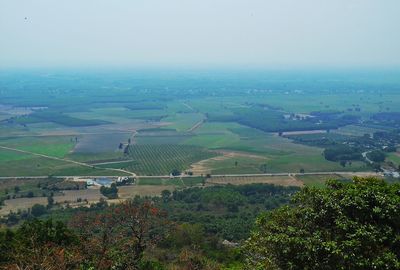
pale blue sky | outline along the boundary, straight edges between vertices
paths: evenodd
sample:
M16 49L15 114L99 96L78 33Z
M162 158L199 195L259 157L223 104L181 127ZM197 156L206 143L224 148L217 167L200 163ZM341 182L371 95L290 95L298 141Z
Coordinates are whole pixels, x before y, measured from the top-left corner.
M65 66L150 66L154 65L179 66L246 66L279 68L308 66L341 67L363 66L367 67L400 66L400 0L174 0L0 0L0 67Z

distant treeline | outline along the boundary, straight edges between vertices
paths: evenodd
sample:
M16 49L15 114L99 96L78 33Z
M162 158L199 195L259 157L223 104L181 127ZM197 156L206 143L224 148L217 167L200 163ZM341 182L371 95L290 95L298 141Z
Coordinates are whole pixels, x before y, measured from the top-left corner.
M301 116L288 113L286 117L284 112L256 107L251 108L234 109L232 115L221 115L209 113L208 118L209 121L222 122L237 122L241 124L267 132L303 131L304 130L323 130L336 129L343 126L358 123L360 119L358 116L344 114L333 112L316 112L306 116Z

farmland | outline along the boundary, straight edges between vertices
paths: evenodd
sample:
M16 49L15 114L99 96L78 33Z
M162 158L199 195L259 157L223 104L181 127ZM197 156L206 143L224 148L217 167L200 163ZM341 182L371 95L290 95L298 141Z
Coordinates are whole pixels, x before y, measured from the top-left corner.
M188 169L191 164L197 161L209 158L216 155L212 152L199 147L182 145L134 145L128 147L128 156L135 160L126 167L138 174L151 175L168 175L175 169L181 171Z
M398 124L394 113L400 104L396 85L400 84L394 72L386 75L372 73L358 72L342 74L321 72L310 72L304 81L292 80L294 73L261 71L253 72L181 72L171 73L160 71L148 73L144 72L72 73L67 71L45 76L40 72L26 72L19 73L7 72L0 76L0 146L20 150L16 151L0 149L0 176L95 175L128 175L132 173L147 176L168 175L174 170L193 173L198 176L209 174L226 174L337 171L365 171L376 170L363 160L353 160L343 168L343 161L329 161L324 156L325 145L321 144L322 140L330 140L339 143L363 139L364 134L393 131ZM396 154L389 154L386 160L398 164ZM23 79L23 84L16 83Z

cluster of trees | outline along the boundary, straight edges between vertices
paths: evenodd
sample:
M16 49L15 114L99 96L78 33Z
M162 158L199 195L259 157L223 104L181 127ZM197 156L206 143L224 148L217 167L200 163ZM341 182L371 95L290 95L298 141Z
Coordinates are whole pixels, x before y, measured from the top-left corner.
M325 149L323 153L325 158L326 159L330 161L343 161L358 160L362 160L362 155L359 149L352 147L351 147L347 145L339 144Z
M199 224L203 227L206 234L213 235L232 241L239 241L247 238L257 216L260 212L270 210L278 207L289 202L291 196L300 189L296 187L286 187L264 184L249 184L251 185L235 186L231 185L200 188L185 189L180 191L168 192L163 193L163 204L160 206L169 213L171 219L180 223L194 223Z
M367 156L371 161L376 162L381 162L385 161L386 156L385 153L379 150L375 150L370 152L369 153L368 151Z
M108 198L109 199L114 199L118 198L118 189L116 183L113 183L109 186L111 187L101 186L100 190L101 194Z
M330 181L325 189L305 188L295 196L291 204L259 217L256 223L256 228L247 242L244 249L247 254L247 263L254 269L361 269L400 269L400 184L390 185L380 179L370 178L356 178L353 183L343 183L336 181Z
M76 215L71 221L68 228L64 223L50 220L43 221L35 219L26 222L15 230L7 230L0 233L0 243L2 251L0 255L0 266L10 269L137 269L143 264L148 264L143 258L144 252L153 245L161 240L165 231L165 213L156 208L149 202L128 201L120 205L107 208L100 213L88 212ZM150 267L143 269L154 269Z

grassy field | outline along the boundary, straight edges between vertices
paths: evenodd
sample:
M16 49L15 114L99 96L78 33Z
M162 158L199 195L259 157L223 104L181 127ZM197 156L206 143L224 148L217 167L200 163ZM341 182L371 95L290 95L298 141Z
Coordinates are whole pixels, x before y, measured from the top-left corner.
M332 132L345 135L354 136L362 136L365 134L371 134L378 131L382 131L379 129L378 129L367 127L354 125L350 125L348 126L342 127L336 130L333 130Z
M333 174L331 175L300 175L296 176L296 178L304 183L304 185L309 186L318 187L320 188L325 187L325 182L328 180L333 180L331 179L340 180L346 179L342 176L337 174Z
M199 177L181 178L177 177L175 178L140 178L138 181L138 185L163 185L167 186L169 185L181 187L189 187L203 184L205 182L205 178L203 177Z
M163 118L162 121L164 122L171 123L166 127L171 128L176 130L179 132L186 131L188 130L195 125L195 124L204 119L204 115L199 113L177 113L170 116Z
M272 184L282 186L299 186L299 187L303 186L303 182L296 179L296 178L288 176L231 176L227 177L213 177L207 180L207 185L213 185L218 184L216 185L226 184L241 185L257 183L268 184Z
M71 151L75 145L75 142L71 136L46 136L44 137L21 137L6 139L0 139L0 145L3 146L36 153L55 157L62 158Z
M394 153L389 153L386 158L387 161L391 161L392 162L398 166L400 166L400 152L396 152Z
M169 174L172 169L187 170L193 165L201 167L199 171L215 174L260 173L265 171L265 163L268 172L297 172L303 169L307 172L322 171L361 171L369 169L361 162L353 162L351 166L342 167L336 162L326 161L321 154L323 149L293 143L293 141L240 124L234 120L221 120L212 123L212 115L230 118L242 110L268 128L268 114L272 112L278 115L294 113L333 112L357 116L366 121L375 112L395 112L400 105L398 93L386 85L388 90L378 90L386 80L378 79L379 83L364 76L353 81L345 76L337 81L329 80L322 84L320 80L297 80L291 75L285 80L280 76L253 72L248 80L235 76L230 77L226 74L216 79L214 74L206 80L193 81L180 78L175 81L169 77L159 81L142 79L138 81L119 77L105 82L101 76L89 82L74 75L68 80L60 78L47 83L57 85L57 94L50 91L45 78L37 77L32 85L34 90L28 94L14 81L7 81L7 94L2 93L8 105L0 105L0 145L60 158L67 158L92 164L110 162L100 167L124 168L142 175ZM0 150L0 176L17 175L83 174L106 175L119 173L100 169L93 169L53 160L47 160L22 153ZM335 135L358 136L380 130L356 124L352 124L332 131ZM212 159L216 154L207 150L242 154L229 154L220 159ZM129 157L124 156L123 151L129 139L132 139ZM397 156L390 154L387 159L399 165ZM70 89L78 89L79 95L70 95ZM203 120L202 124L192 131L191 128ZM397 77L389 80L393 83L398 83ZM35 105L41 109L35 110ZM170 145L179 150L173 150ZM124 161L134 159L129 163Z

